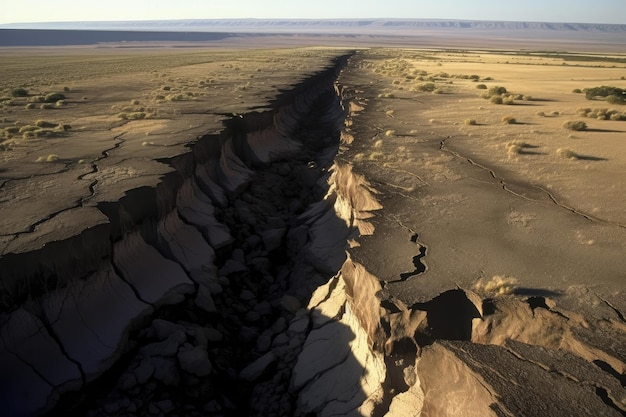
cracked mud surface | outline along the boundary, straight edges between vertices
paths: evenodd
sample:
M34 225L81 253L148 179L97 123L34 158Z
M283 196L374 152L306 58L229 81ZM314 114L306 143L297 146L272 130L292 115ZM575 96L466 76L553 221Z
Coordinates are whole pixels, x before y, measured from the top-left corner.
M227 53L188 65L201 55L182 55L186 64L166 69L167 84L184 88L201 84L194 101L154 103L160 117L129 121L83 114L70 124L93 123L51 143L16 143L6 156L17 169L4 171L0 190L9 218L3 231L2 283L0 403L16 415L162 416L219 416L260 415L294 416L625 415L626 333L624 283L626 229L613 195L623 184L593 192L595 209L588 203L589 179L615 170L624 154L617 152L605 161L564 161L545 154L505 155L509 133L484 126L462 126L454 121L475 108L496 120L501 109L484 110L470 80L434 81L447 90L440 95L410 90L414 77L398 82L403 72L425 67L430 72L476 70L454 53L373 49L353 52L302 49L240 58ZM162 91L161 74L147 82L138 74L124 76L139 103ZM104 112L130 98L113 89L98 106ZM539 128L526 131L522 125L507 127L528 140L542 141ZM65 155L48 163L33 163L36 152ZM266 79L263 65L285 64L283 72ZM579 183L565 178L581 168L571 164L581 164L589 176ZM497 83L507 83L508 71L492 66ZM231 71L254 75L260 82L243 83ZM72 148L72 139L93 139L79 152ZM564 170L565 175L548 177L549 165ZM529 118L523 105L514 109ZM556 142L572 139L554 134Z

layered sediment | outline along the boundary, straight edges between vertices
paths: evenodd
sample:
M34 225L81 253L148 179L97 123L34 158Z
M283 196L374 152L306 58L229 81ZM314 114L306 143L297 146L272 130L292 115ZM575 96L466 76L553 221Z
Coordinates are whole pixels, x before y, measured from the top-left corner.
M338 57L332 66L280 95L271 111L233 116L220 134L204 136L190 147L190 152L164 161L175 169L156 185L128 191L120 201L98 205L108 223L38 251L3 256L0 374L0 404L11 415L55 415L322 416L359 415L384 416L535 415L623 415L626 410L624 336L624 317L605 303L606 316L589 317L562 307L545 294L495 296L465 285L448 288L432 298L411 303L391 287L424 273L428 267L428 252L417 227L398 220L394 207L383 202L388 190L383 182L372 182L366 169L351 162L352 146L366 141L357 127L370 104L360 98L358 55Z

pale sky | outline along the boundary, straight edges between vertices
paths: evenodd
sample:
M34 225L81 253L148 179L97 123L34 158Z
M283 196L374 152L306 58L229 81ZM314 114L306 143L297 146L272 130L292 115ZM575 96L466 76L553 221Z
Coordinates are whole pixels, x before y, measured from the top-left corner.
M19 0L0 0L0 23L132 20L194 19L233 18L425 18L479 20L492 20L626 24L626 0L409 0L243 0Z

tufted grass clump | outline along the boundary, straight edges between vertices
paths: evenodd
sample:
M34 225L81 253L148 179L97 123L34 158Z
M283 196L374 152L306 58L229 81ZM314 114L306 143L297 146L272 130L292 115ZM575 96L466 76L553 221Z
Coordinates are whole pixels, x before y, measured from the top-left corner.
M423 83L416 86L415 89L416 91L425 92L433 92L436 90L436 86L434 83L430 82L428 83Z
M518 280L513 277L496 275L489 279L481 278L476 281L472 287L475 291L493 296L502 296L514 293Z
M117 117L123 120L140 120L146 118L146 113L144 112L122 112L117 114Z
M556 153L559 157L567 159L577 160L581 158L579 154L570 149L566 148L557 148Z
M507 155L510 157L523 153L525 148L531 147L532 146L523 141L517 140L515 140L510 142L506 144L507 151Z
M501 120L503 123L504 124L516 124L517 122L517 120L511 115L505 115L507 116L503 116Z
M562 124L563 128L574 131L583 131L587 129L587 124L583 121L567 121Z

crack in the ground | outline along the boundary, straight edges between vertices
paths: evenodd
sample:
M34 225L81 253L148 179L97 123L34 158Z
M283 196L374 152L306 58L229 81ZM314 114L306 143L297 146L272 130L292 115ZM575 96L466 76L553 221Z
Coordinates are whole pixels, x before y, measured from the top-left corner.
M36 231L37 227L53 219L61 214L84 206L84 203L95 195L95 187L97 179L88 186L89 191L89 195L78 199L74 204L51 213L28 226L25 230L20 231L7 234L1 234L0 237L11 237L7 245L19 238L20 236L33 233ZM109 152L120 147L124 140L119 138L127 132L125 132L113 138L115 140L120 139L120 141L111 148L104 150L101 157L97 158L92 166L92 171L80 175L77 179L82 180L87 175L91 174L98 171L98 167L96 162L108 157L108 152Z
M449 136L441 140L440 145L440 150L448 153L458 158L462 159L479 168L488 172L492 177L498 181L503 190L517 197L530 201L537 202L538 200L533 199L521 194L517 193L509 188L504 178L497 175L495 171L461 154L446 147L446 140L453 138ZM608 224L622 228L626 228L626 225L620 223L594 216L560 202L553 193L538 185L531 184L532 187L545 193L550 200L556 205L575 214L588 220Z

